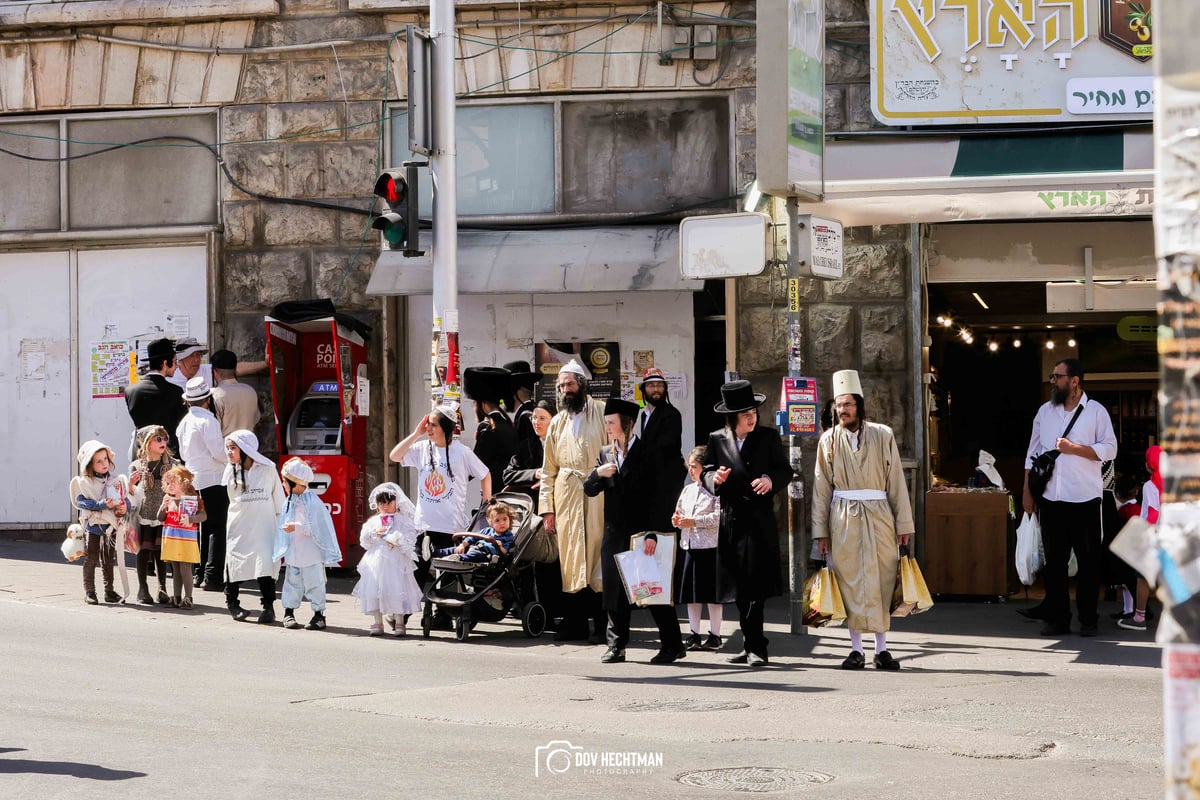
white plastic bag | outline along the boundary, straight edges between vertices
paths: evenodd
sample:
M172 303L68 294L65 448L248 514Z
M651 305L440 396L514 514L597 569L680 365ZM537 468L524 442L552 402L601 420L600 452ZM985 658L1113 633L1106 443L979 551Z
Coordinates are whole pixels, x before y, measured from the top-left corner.
M1037 573L1043 565L1041 550L1041 531L1040 524L1036 516L1025 513L1016 532L1015 562L1019 577L1023 585L1029 586L1034 583Z
M661 595L664 591L663 581L658 565L653 556L646 555L643 549L622 552L615 555L617 566L631 604L637 604L655 595Z

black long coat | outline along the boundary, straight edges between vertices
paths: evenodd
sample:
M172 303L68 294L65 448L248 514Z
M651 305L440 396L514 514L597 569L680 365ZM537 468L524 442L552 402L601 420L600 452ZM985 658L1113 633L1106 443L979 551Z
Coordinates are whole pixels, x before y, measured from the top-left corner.
M678 409L665 402L654 409L638 436L640 441L648 450L656 471L657 481L656 494L652 501L650 530L669 531L675 529L670 520L686 478L686 470L682 453L682 418Z
M178 457L179 448L176 432L177 426L187 412L183 399L183 390L159 373L148 373L126 390L125 396L128 412L136 429L149 425L160 425L166 429L169 437L169 450Z
M503 486L530 496L534 502L534 509L537 509L539 490L532 487L539 482L535 472L543 467L544 457L544 446L542 440L535 435L530 438L521 441L503 473Z
M501 411L492 411L479 425L476 431L474 453L488 467L491 477L493 493L500 491L503 485L503 474L517 448L518 438L516 429L509 417Z
M607 479L599 477L595 468L584 481L584 492L591 498L604 492L604 531L601 543L601 564L603 587L603 607L615 611L627 597L615 560L616 554L630 550L630 536L651 530L651 506L656 490L656 473L648 450L636 438L617 474ZM600 450L598 465L613 461L613 445L605 445Z
M700 478L705 488L720 498L722 509L718 547L722 565L734 574L738 600L759 600L782 593L780 547L773 503L773 495L787 486L793 475L777 430L757 426L747 436L739 453L733 433L727 428L712 432L709 438L703 473ZM765 495L757 495L751 487L751 481L765 475L772 481L772 491ZM724 483L717 487L714 478L717 467L729 467L732 471Z

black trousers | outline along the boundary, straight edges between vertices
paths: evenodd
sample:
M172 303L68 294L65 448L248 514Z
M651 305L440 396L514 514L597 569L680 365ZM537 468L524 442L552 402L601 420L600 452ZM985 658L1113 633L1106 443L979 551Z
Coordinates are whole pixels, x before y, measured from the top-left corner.
M735 601L739 614L739 623L744 639L744 648L747 653L753 653L766 658L768 641L764 634L764 599L747 600L739 598Z
M1051 624L1065 626L1071 622L1071 611L1067 571L1070 555L1074 549L1078 567L1076 578L1076 603L1079 622L1083 625L1096 625L1098 618L1097 610L1100 580L1102 525L1100 498L1080 503L1041 500L1038 505L1046 563L1042 571L1046 592L1044 607L1046 620Z
M223 582L226 547L226 526L229 503L228 492L222 484L199 490L208 517L201 525L201 565L198 571L202 572L204 580L211 586L220 587Z
M266 609L272 607L277 597L276 586L276 578L272 576L263 576L256 579L260 590L262 607ZM239 582L226 581L224 591L227 608L239 605Z
M658 629L662 649L670 651L682 650L682 641L678 618L673 605L652 605L645 607L650 613ZM618 608L607 610L608 621L606 635L607 643L610 648L625 649L629 641L632 607L623 596Z

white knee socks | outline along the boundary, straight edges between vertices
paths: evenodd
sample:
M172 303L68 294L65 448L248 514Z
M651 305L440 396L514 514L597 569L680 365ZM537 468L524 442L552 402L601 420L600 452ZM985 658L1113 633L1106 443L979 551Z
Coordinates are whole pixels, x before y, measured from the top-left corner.
M702 615L705 604L695 603L688 603L686 607L691 632L700 634ZM707 604L710 624L710 632L714 635L719 636L723 618L723 606L718 603Z
M856 630L852 628L848 628L852 649L859 652L863 652L862 635ZM875 652L878 653L887 650L886 633L882 632L874 633L875 647Z

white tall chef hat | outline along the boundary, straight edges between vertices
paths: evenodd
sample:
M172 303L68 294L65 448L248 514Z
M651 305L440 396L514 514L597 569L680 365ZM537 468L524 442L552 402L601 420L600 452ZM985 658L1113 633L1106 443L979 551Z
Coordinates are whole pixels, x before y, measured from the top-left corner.
M842 370L834 373L832 382L833 386L832 396L836 398L841 395L848 394L864 396L864 394L859 376L856 370Z

